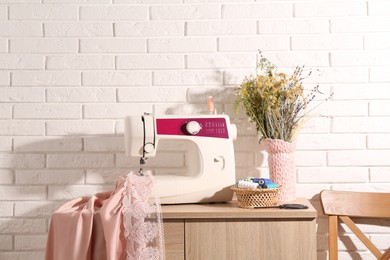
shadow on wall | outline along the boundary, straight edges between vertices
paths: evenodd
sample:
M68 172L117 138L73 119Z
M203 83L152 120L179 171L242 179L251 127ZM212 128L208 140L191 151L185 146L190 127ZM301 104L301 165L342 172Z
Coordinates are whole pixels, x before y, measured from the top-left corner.
M10 209L5 213L1 214L0 223L0 259L43 259L50 217L57 208L67 201L84 196L90 196L99 192L113 191L118 177L139 169L139 158L129 158L125 156L123 135L94 135L96 136L44 137L23 138L15 137L14 142L14 151L10 156L10 161L1 167L6 167L14 174L13 182L2 186L1 195L1 200L14 201L9 203ZM187 167L184 148L179 141L162 142L156 157L149 159L146 168L158 169L157 174L166 174L171 171L177 174L183 173Z
M52 213L65 202L79 197L112 190L118 177L126 174L131 170L138 170L139 164L138 158L129 158L125 156L123 135L77 135L65 137L14 137L13 144L13 152L6 156L9 160L2 166L5 171L9 171L13 177L7 185L2 185L2 199L6 200L10 209L1 215L0 222L0 259L43 259L49 222ZM264 158L261 156L260 149L253 126L244 118L233 112L232 105L234 99L233 88L197 89L188 89L187 97L190 103L167 108L162 114L184 114L205 113L207 109L207 97L213 95L218 113L224 113L229 115L232 122L238 126L239 136L235 143L237 178L249 175L257 175ZM148 160L147 167L158 168L160 174L172 173L181 174L187 167L184 148L178 142L171 141L161 143L158 149L157 156Z
M54 210L68 200L85 195L90 195L100 192L112 190L117 177L129 171L129 164L125 165L121 150L123 146L120 136L74 136L65 138L51 137L14 137L14 152L9 155L9 161L5 165L13 175L13 182L6 186L2 186L2 200L13 201L13 210L3 218L0 218L0 236L2 244L0 248L0 259L43 259L50 216ZM101 146L105 146L105 150L97 151Z

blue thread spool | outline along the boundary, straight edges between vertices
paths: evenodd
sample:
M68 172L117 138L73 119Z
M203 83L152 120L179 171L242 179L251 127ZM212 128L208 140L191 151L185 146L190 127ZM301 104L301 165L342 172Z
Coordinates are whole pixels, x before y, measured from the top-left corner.
M268 187L269 184L273 184L273 182L269 179L264 178L260 178L258 182L261 187L264 188Z
M275 183L270 183L266 185L264 185L264 188L272 189L273 188L277 188L279 185Z
M250 179L252 182L259 183L259 182L261 179L262 178L258 178L252 177Z

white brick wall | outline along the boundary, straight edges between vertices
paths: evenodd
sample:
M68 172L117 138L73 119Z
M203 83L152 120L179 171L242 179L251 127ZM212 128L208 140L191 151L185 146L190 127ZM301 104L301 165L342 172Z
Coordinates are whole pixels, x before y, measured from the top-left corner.
M235 143L237 178L249 175L268 175L267 155L258 143L254 128L241 113L235 114L232 108L234 98L233 89L239 85L244 77L254 72L258 49L285 71L296 64L320 70L308 80L309 86L319 83L324 93L334 93L330 102L323 103L299 134L296 155L298 196L308 197L321 213L318 221L318 258L326 258L326 222L321 212L317 194L324 189L390 191L390 38L390 5L388 0L291 0L275 1L229 0L5 0L0 3L0 259L34 260L43 259L48 223L51 213L67 199L112 189L117 177L137 167L138 159L125 157L123 139L123 116L153 111L161 114L184 113L202 113L207 109L206 97L213 94L219 112L227 113L238 127L239 136ZM185 171L187 166L182 143L170 142L161 144L160 154L147 164L163 173ZM389 223L380 229L367 223L363 225L370 233L370 238L383 249L387 247L390 234ZM341 246L341 259L370 259L370 255L363 251L349 252L353 245ZM363 247L357 242L358 251Z

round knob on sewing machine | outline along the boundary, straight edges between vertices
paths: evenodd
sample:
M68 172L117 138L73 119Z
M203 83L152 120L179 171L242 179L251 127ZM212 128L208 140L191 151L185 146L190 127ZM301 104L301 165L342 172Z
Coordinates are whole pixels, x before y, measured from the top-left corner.
M155 146L151 143L146 143L144 146L144 151L147 153L151 153L155 148Z
M194 121L191 121L186 124L186 130L189 134L193 135L198 134L201 129L202 128L198 122Z

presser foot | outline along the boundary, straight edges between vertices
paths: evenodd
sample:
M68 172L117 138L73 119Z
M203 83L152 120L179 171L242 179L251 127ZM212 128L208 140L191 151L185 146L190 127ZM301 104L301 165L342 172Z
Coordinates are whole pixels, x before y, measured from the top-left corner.
M144 176L143 167L145 165L147 158L145 157L141 157L140 160L140 168L138 172L140 176Z

